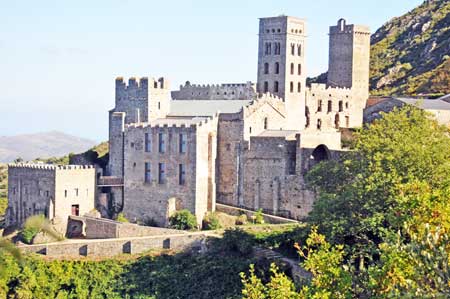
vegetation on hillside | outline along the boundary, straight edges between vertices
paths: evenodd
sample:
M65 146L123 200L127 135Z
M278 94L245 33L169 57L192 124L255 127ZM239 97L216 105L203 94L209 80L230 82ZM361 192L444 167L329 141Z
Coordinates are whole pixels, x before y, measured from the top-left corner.
M371 39L371 66L370 81L372 93L379 94L404 94L413 95L425 93L430 94L443 94L450 93L450 2L446 0L429 0L403 16L390 20L374 33Z
M312 234L305 240L305 229L286 235L286 242L292 242L292 236L300 243L295 247L302 258L302 266L313 274L312 280L299 291L300 298L450 298L450 242L449 238L450 222L450 151L449 130L436 122L423 111L412 107L405 107L391 113L355 134L354 151L348 153L341 163L332 161L319 163L308 175L307 180L320 194L307 221ZM267 285L259 282L256 276L245 277L245 282L254 281L252 285L246 285L245 292L256 291L264 293ZM287 288L278 288L278 298L283 298ZM272 274L274 281L281 278Z

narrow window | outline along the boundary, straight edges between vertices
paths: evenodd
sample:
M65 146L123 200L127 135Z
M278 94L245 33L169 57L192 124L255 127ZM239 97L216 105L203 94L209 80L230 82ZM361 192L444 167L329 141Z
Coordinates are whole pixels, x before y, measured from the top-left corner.
M295 55L295 44L291 44L291 54L294 55Z
M68 193L68 191L66 190L64 190L64 195L67 199Z
M276 94L279 90L279 83L280 82L276 81L274 83L274 91Z
M186 173L185 164L179 164L179 185L185 185L185 181Z
M269 72L269 64L268 63L264 63L264 74L268 74Z
M350 127L349 123L350 119L349 121L349 116L345 116L346 123L346 127Z
M301 75L302 69L301 64L298 64L298 75Z
M290 92L293 93L294 91L294 84L291 80L290 85Z
M343 101L339 101L339 105L338 103L339 108L339 112L342 112L343 110Z
M320 130L321 128L321 123L322 125L321 120L322 119L318 119L317 122L317 129Z
M332 102L330 99L328 102L327 109L327 113L330 113L332 110Z
M161 153L165 153L166 150L165 139L164 133L159 133L159 152Z
M79 189L77 188L75 188L75 194L78 198L79 193Z
M249 130L250 135L252 132L252 128L250 125ZM230 150L230 147L228 143L227 146L227 150Z
M298 82L297 87L297 92L300 93L301 91L301 84L302 83Z
M185 133L181 133L180 135L179 133L179 152L182 153L186 153L186 135Z
M300 43L297 48L297 52L298 56L301 56L302 54L302 48Z
M318 100L318 103L317 112L321 112L322 110L322 100Z
M164 184L166 181L165 164L166 163L159 163L159 174L158 178L159 184Z
M349 107L349 103L347 101L345 104L345 108L348 109Z
M279 64L277 61L275 64L275 74L279 74Z
M150 162L145 162L145 169L144 178L144 182L148 183L151 182L151 167Z
M145 152L151 152L151 137L150 133L145 133Z
M267 130L268 128L268 119L266 116L264 119L264 129Z
M339 114L336 114L335 117L335 128L338 129L339 129L340 125L340 121Z
M307 105L305 108L306 123L305 127L308 128L310 125L310 117L309 108Z
M264 93L268 92L268 83L266 80L264 83Z
M158 110L160 110L161 109L160 102L158 102Z
M294 63L291 63L290 68L290 72L292 76L294 73Z

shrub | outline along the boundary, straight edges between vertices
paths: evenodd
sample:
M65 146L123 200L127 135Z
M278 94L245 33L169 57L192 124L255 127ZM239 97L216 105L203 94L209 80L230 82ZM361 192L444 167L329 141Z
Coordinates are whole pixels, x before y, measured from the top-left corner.
M232 229L227 229L224 234L222 239L220 241L220 249L232 253L237 253L242 256L246 256L250 255L253 251L254 239L251 235L239 228L234 228Z
M255 218L254 219L256 224L262 224L264 223L264 219L262 209L258 209L255 213L254 216Z
M20 233L20 238L24 243L31 244L33 239L39 232L39 228L35 227L24 227Z
M188 210L186 209L175 212L169 219L169 223L171 228L182 230L187 230L196 229L197 227L197 222L196 217Z
M222 227L216 213L208 213L203 220L203 229L208 230L216 230L222 228Z
M238 225L243 225L247 224L248 220L247 216L246 214L242 214L236 218L235 224Z
M119 213L117 216L116 221L120 222L125 223L129 222L127 218L124 216L123 212Z

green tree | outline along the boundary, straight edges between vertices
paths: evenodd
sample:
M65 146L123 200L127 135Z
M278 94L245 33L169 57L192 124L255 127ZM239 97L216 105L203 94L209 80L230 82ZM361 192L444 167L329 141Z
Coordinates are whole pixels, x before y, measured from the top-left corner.
M175 229L184 230L189 230L196 229L198 225L197 224L197 219L189 210L185 209L176 212L170 217L169 218L170 227Z

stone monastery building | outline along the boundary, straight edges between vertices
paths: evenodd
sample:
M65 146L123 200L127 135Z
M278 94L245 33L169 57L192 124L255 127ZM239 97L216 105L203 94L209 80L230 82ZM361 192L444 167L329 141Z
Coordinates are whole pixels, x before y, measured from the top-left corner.
M96 207L105 206L116 213L122 211L131 222L153 221L162 226L167 225L168 217L177 210L188 209L201 221L206 212L215 210L215 202L255 210L261 208L267 213L298 219L307 215L314 200L314 193L305 187L303 176L312 166L322 160L338 157L341 150L341 128L354 128L362 125L363 112L368 96L370 34L369 27L349 24L342 18L330 30L328 83L306 86L306 24L304 20L287 16L260 18L259 34L257 80L256 84L250 82L238 84L198 85L188 82L177 91L171 91L169 81L165 78L116 79L115 106L109 113L109 164L102 174L94 175L97 184ZM25 214L34 214L32 205L16 205L13 197L9 196L8 222L19 223ZM10 180L10 188L22 188L18 181ZM50 210L50 201L39 205L39 209ZM66 215L73 212L67 207ZM18 164L10 169L22 168Z

